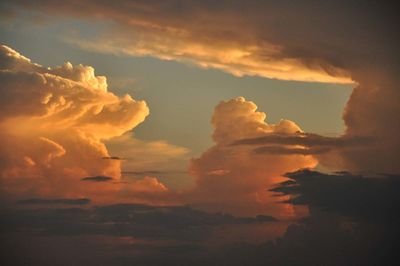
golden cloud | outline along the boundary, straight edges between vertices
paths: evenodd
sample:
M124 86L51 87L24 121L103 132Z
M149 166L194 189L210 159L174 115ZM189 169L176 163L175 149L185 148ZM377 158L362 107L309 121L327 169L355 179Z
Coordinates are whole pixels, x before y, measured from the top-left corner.
M187 198L196 206L214 210L222 210L244 215L253 215L257 213L268 213L281 218L292 218L300 215L299 210L288 204L277 203L285 200L268 191L273 185L285 180L282 174L301 168L314 167L319 162L311 155L301 155L297 154L277 155L255 154L251 148L244 146L234 146L230 144L236 140L244 138L262 136L268 133L282 135L294 135L301 131L300 126L289 120L282 120L277 124L269 124L265 122L266 114L262 112L257 112L257 107L252 101L246 101L242 96L228 101L222 101L216 106L212 119L214 130L213 138L216 144L205 152L198 158L192 160L191 171L197 178L196 185Z
M2 142L0 149L1 164L0 169L2 190L9 195L39 194L41 196L84 196L91 191L117 191L119 187L102 184L81 184L80 179L86 176L111 176L118 181L121 173L119 160L102 160L101 158L110 156L104 141L121 135L141 123L150 112L144 101L137 101L128 95L118 97L107 90L106 77L96 76L92 67L67 63L60 67L46 68L30 62L30 60L3 44L0 48L1 67L0 72L1 89L0 118L0 134ZM160 192L163 184L156 184L152 178L137 182L142 191L147 183Z

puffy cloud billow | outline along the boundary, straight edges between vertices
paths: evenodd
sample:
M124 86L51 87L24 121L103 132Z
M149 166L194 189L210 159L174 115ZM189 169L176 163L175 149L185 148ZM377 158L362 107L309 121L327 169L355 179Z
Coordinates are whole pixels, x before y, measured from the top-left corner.
M0 153L1 161L0 168L2 195L19 194L34 195L38 193L42 196L48 195L83 196L89 187L78 183L81 178L89 176L110 176L116 179L120 179L120 160L104 160L100 158L110 156L103 141L119 136L141 123L150 112L144 101L138 101L127 95L119 97L108 91L105 77L95 75L93 67L80 65L74 66L68 62L60 67L46 68L32 62L12 49L3 45L0 49L0 92L2 96L0 100L0 132L1 142ZM116 189L109 186L110 191Z
M301 168L314 167L318 162L312 155L284 154L256 154L248 146L232 146L231 143L235 140L250 137L262 136L268 133L289 136L301 131L300 127L291 120L282 120L277 124L269 124L265 121L266 117L265 113L257 111L257 107L252 101L246 101L242 96L228 101L222 101L216 106L212 119L214 130L213 138L216 144L191 162L191 172L197 177L196 186L188 197L193 204L205 208L217 210L221 209L226 211L243 214L268 213L281 218L292 218L305 213L295 213L303 210L295 209L288 204L277 203L286 199L274 196L271 192L267 191L270 186L285 179L282 175L287 172Z

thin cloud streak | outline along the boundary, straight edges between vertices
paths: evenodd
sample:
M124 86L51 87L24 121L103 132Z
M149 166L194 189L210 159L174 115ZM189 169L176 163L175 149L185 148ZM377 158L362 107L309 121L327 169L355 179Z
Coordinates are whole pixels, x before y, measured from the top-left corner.
M86 198L74 199L68 199L64 198L58 199L52 199L36 198L32 198L30 199L26 199L20 200L19 199L18 204L25 205L85 205L90 204L91 200Z
M92 176L90 177L85 177L81 179L82 181L97 182L106 182L114 180L112 177L104 176Z

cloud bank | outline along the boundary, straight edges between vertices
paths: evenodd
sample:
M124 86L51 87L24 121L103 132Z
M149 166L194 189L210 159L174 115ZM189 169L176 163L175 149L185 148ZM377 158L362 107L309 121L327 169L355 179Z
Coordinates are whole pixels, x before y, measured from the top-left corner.
M349 73L340 66L332 64L326 60L322 61L312 56L304 60L299 55L288 53L286 47L276 39L277 30L287 30L285 23L293 24L299 14L287 13L281 17L287 17L289 21L281 21L274 12L285 12L284 6L288 4L276 5L269 3L258 3L251 1L222 1L217 4L201 1L185 1L175 0L162 2L154 1L119 1L112 3L89 1L83 3L76 1L61 4L54 1L39 1L34 4L29 1L14 1L13 5L22 5L27 9L37 9L48 14L64 15L87 19L105 19L113 23L109 30L92 39L82 38L78 36L66 40L88 49L114 53L121 53L139 56L152 56L167 60L175 60L193 64L206 68L216 68L239 76L252 75L289 80L346 83L352 83ZM6 10L12 5L4 6ZM302 12L307 8L301 7ZM308 25L299 25L303 27Z

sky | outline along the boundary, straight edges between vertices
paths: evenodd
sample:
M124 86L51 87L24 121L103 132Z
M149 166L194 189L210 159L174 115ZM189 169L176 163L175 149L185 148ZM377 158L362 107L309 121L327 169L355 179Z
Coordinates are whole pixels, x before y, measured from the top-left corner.
M400 130L398 76L399 66L397 15L390 3L365 2L255 1L84 1L3 1L0 5L0 186L1 246L10 252L1 255L2 265L232 265L390 265L397 255L393 251L394 240L399 236L396 212L400 204L396 191L399 187Z

